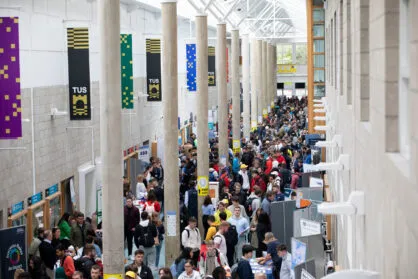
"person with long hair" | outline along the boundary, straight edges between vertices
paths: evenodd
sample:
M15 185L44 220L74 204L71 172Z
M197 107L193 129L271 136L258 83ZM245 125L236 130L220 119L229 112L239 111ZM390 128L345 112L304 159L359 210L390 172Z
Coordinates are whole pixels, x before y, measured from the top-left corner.
M45 279L49 278L46 272L46 269L42 262L41 258L36 256L34 256L29 259L29 266L28 270L30 274L33 279Z
M195 265L193 261L194 260L188 259L190 260L186 260L184 266L185 270L179 275L178 279L200 279L201 277L199 272L194 269Z
M258 240L256 228L257 228L258 220L260 215L262 211L261 207L254 212L253 217L250 224L250 243L256 250L258 247Z
M165 228L163 223L161 220L158 212L153 212L152 215L152 221L156 227L157 228L158 236L158 243L155 243L156 249L156 267L160 266L159 265L159 262L162 245L163 239L164 241Z
M173 279L173 276L170 269L166 267L162 268L160 268L158 274L160 279L164 276L167 276L167 278L172 279Z
M154 212L158 212L158 214L161 210L161 207L159 202L158 202L154 191L149 191L148 195L147 202L146 202L143 210L147 212L149 213L147 214L151 214Z
M264 242L265 238L265 234L268 232L271 232L271 224L269 215L265 212L263 212L259 215L258 222L258 223L256 227L258 242L258 248L256 252L256 257L261 257L262 256L262 252L267 250L267 246Z
M213 215L215 213L215 209L212 203L211 197L208 194L204 199L204 201L202 207L202 219L204 230L205 237L209 228L209 225L207 221L209 216Z
M187 260L191 260L193 257L193 251L191 248L187 247L183 249L182 252L179 257L175 260L176 270L176 274L179 275L185 270L185 268L184 266Z
M65 212L60 219L58 223L58 227L60 230L60 234L59 238L62 244L64 245L65 249L69 249L67 248L71 245L70 241L71 235L71 227L69 223L70 215L68 212Z

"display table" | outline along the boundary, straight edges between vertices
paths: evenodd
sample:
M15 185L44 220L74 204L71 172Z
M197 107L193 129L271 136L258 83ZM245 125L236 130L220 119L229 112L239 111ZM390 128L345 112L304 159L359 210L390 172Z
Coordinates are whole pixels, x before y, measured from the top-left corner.
M272 262L271 260L267 261L264 265L261 265L257 263L256 259L251 259L250 261L250 265L252 269L253 274L261 273L266 274L267 279L274 279L273 274L272 270L273 270Z

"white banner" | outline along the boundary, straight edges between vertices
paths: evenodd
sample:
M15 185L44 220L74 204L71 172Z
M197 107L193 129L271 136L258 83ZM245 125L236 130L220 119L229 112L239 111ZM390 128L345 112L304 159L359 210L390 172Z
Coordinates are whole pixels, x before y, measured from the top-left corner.
M313 221L301 218L300 221L301 232L301 236L303 236L316 235L321 233L321 224L318 222Z

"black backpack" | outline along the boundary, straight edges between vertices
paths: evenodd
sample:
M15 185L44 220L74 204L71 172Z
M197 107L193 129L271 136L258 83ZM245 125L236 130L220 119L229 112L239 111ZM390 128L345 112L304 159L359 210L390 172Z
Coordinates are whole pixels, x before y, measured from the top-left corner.
M151 228L152 224L150 224L146 227L144 227L140 225L138 225L139 227L139 232L138 243L144 247L147 248L154 246L155 242L154 237L152 233Z
M198 218L198 193L194 186L189 190L188 191L188 210L189 216L193 216L196 218Z
M96 264L95 263L92 259L84 257L83 257L74 261L74 264L75 270L79 271L83 273L84 278L89 278L92 266Z
M248 217L251 217L253 214L252 202L256 199L260 199L257 197L251 197L253 198L249 198L245 201L245 205L244 205L246 213Z
M230 225L228 230L226 233L225 237L227 246L230 247L235 246L238 242L238 234L236 228L236 226L232 225Z

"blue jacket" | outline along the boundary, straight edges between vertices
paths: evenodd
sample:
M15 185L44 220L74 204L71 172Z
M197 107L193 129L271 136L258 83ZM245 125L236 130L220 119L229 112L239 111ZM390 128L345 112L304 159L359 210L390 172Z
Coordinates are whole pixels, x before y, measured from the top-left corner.
M233 162L232 169L233 173L238 173L240 169L239 159L236 157L234 157Z
M241 259L238 263L237 271L239 279L254 279L254 275L251 268L249 261L245 259Z

